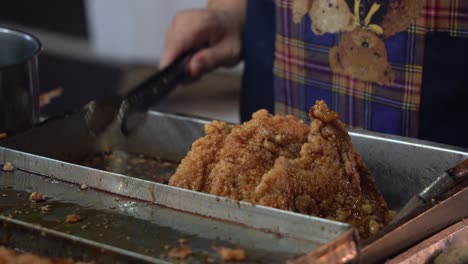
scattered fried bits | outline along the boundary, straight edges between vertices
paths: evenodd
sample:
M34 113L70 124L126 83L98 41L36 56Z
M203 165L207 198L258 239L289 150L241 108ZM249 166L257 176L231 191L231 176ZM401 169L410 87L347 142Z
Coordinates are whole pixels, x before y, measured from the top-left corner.
M62 87L59 87L57 88L44 93L40 94L39 99L39 103L40 107L43 107L51 103L52 100L62 95L64 91Z
M82 219L81 218L78 214L70 214L66 216L65 222L68 224L73 224L78 222Z
M89 187L86 183L82 183L84 184L81 184L80 188L81 190L85 190L89 188Z
M233 249L222 247L218 247L214 249L220 254L224 261L244 261L246 258L246 254L244 249Z
M208 256L205 260L206 263L214 263L217 261L213 258L209 257Z
M172 248L172 246L168 244L166 244L166 246L165 244L163 248L166 250L168 250Z
M176 241L181 245L187 244L188 242L188 240L184 238L181 238Z
M51 205L43 205L45 206L41 206L40 209L42 212L50 212L52 209Z
M42 193L40 192L34 192L30 194L29 200L30 202L37 203L42 202L46 200Z
M7 133L0 133L0 139L8 138L6 137L8 136Z
M192 250L189 246L185 246L183 247L177 247L173 248L168 252L168 256L169 258L180 259L185 259L192 255Z
M15 168L12 163L8 162L5 162L5 163L2 168L3 171L6 172L11 172L15 170Z

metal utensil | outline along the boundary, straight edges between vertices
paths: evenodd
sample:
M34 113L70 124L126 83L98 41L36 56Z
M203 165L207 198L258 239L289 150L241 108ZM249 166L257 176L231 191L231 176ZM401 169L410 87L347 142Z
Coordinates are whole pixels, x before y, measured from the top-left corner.
M455 186L463 185L462 182L468 178L468 158L452 168L447 170L419 193L411 198L399 212L388 226L382 229L380 233L363 242L361 252L361 259L362 263L381 263L385 257L389 257L420 241L430 235L462 219L467 216L466 211L459 209L464 208L466 199L468 196L468 190L465 186L460 192ZM454 189L458 190L456 194L451 194L448 198L443 195Z
M160 100L179 84L185 81L189 78L187 67L188 62L196 50L191 49L185 52L178 57L168 66L143 82L122 97L118 95L89 102L83 109L85 122L91 134L97 135L103 132L109 125L115 121L119 125L123 133L127 134L144 121L145 114L149 107Z
M387 258L391 258L432 235L447 227L468 217L468 212L466 209L466 202L468 199L468 187L464 187L463 189L457 192L446 199L407 221L397 226L393 227L390 232L386 232L375 240L369 242L365 241L360 250L360 263L383 263Z
M30 34L14 29L0 26L0 133L6 133L11 134L28 130L35 124L39 122L39 101L38 62L38 56L41 51L41 43L39 39Z
M442 194L446 192L459 183L465 179L468 179L468 158L456 166L452 168L447 170L428 186L421 192L411 198L399 212L397 216L393 220L393 222L398 222L404 217L408 217L409 215L413 215L419 211L419 209L424 208Z

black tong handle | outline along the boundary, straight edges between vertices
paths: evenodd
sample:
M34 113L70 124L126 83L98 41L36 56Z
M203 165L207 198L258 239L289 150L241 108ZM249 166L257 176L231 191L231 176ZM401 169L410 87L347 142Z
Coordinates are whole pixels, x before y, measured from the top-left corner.
M188 71L188 64L193 54L196 53L197 49L190 49L180 55L169 65L139 85L125 96L124 99L129 106L137 108L141 110L147 110L152 105L157 102L169 93L174 87L190 78L190 75Z

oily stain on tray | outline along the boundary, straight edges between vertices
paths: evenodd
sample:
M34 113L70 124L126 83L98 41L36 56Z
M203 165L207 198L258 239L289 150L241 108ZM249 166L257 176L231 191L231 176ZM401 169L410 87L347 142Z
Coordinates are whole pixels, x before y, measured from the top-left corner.
M169 258L168 253L172 249L188 245L194 252L185 260L194 263L207 263L207 260L212 260L219 264L222 260L214 247L242 248L232 242L218 239L208 239L201 236L190 234L128 215L118 213L116 209L101 210L87 206L83 206L70 202L60 201L60 199L49 197L45 202L33 203L29 201L30 192L18 190L12 186L6 186L0 189L0 214L4 216L61 232L91 240L100 243L107 244L141 254L172 262L176 260ZM270 263L275 259L280 259L284 261L298 257L291 254L276 252L271 252L255 249L245 248L248 258L247 263ZM66 223L65 219L68 214L78 214L81 219L75 223ZM116 199L116 205L126 202L126 198ZM183 245L179 242L182 237L186 241ZM168 210L160 207L159 212ZM45 205L50 208L44 210Z
M86 157L83 161L79 162L82 165L93 168L120 174L160 183L167 184L170 178L175 172L179 163L165 160L158 158L148 157L144 155L125 152L120 150L115 150L109 153L99 153Z

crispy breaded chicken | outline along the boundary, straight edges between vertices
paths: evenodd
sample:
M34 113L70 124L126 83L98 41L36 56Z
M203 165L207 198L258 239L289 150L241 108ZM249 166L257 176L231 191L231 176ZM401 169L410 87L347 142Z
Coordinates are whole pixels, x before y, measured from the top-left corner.
M345 126L339 121L337 113L330 110L323 101L318 101L309 113L311 120L310 127L300 120L292 116L273 116L263 109L253 114L253 119L241 125L231 126L223 122L215 121L205 127L206 135L194 143L191 150L183 160L175 174L169 179L171 185L253 203L327 218L350 223L356 226L362 238L366 238L377 231L388 222L388 209L374 182L358 154L353 148Z
M272 116L265 110L260 110L253 115L253 119L241 125L230 126L224 122L215 121L205 126L206 136L194 142L191 150L181 163L176 172L171 178L168 184L193 190L205 192L234 199L256 203L255 190L263 175L271 169L278 157L297 158L301 147L307 140L308 126L298 119L292 116Z

